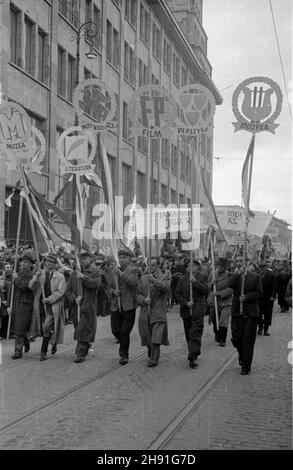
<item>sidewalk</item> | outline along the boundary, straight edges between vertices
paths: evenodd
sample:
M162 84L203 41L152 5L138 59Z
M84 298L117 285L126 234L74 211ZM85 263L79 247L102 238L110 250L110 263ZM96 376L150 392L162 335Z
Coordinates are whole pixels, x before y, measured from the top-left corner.
M230 367L198 408L169 443L166 449L198 449L212 450L216 449L235 450L273 450L292 449L292 366L288 362L288 355L290 351L288 344L292 339L292 311L285 313L276 313L273 317L273 323L270 329L271 337L257 336L251 374L247 376L240 376L240 368L236 360Z

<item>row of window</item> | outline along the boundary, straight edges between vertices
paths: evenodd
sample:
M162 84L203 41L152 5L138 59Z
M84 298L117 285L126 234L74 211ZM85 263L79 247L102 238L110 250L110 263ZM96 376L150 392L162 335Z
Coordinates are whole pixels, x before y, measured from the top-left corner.
M49 36L35 23L26 15L11 4L10 11L10 59L13 63L22 68L28 73L36 78L45 84L48 84L49 74Z
M10 13L10 59L14 63L42 82L48 85L49 75L49 46L49 36L37 25L32 20L11 4ZM188 85L188 73L185 66L181 65L181 78L180 74L180 58L174 51L172 63L171 46L168 40L164 37L163 52L163 68L170 75L173 65L173 82L178 87ZM106 28L106 58L116 69L120 70L120 34L107 19ZM58 47L58 74L60 70L62 77L58 77L58 93L64 96L65 87L68 87L68 99L71 99L72 91L72 77L75 65L75 58L68 55L68 84L61 82L66 81L65 51ZM124 42L124 76L135 88L136 84L136 57L134 51L134 46ZM101 12L91 0L86 0L86 21L93 21L97 26L97 35L93 38L94 46L101 50ZM59 0L60 13L70 20L76 18L75 13L76 3L72 1ZM161 31L153 22L153 53L156 58L161 59ZM138 66L139 70L138 79L139 86L149 83L149 71L147 66L138 58ZM145 41L148 37L150 13L141 5L142 25L141 35ZM189 75L189 83L195 82L195 76Z

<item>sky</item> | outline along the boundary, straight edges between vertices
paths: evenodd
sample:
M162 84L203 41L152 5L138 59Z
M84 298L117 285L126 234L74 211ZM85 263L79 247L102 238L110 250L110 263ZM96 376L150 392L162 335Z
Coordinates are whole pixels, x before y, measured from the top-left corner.
M283 94L282 112L276 121L279 125L274 134L267 132L256 134L250 206L252 210L276 211L275 216L292 223L291 187L292 177L292 121L289 104L292 110L292 0L271 0L288 94L287 97L269 0L203 0L203 25L208 37L208 57L213 69L212 77L224 100L223 104L216 107L214 138L213 200L216 205L241 204L241 174L243 164L252 134L245 131L234 132L232 122L236 120L232 110L232 95L237 86L248 78L258 76L271 78L280 86Z

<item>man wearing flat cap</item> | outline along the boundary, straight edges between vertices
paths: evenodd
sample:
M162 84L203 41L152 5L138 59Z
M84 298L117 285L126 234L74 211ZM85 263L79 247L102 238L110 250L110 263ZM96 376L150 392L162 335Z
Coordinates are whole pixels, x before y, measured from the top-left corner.
M58 261L57 256L53 253L49 253L45 259L45 268L40 279L39 295L41 296L42 289L43 287L44 298L42 298L42 302L45 306L45 319L43 325L43 339L41 349L40 361L43 361L47 359L47 350L50 342L52 346L51 351L52 356L57 352L57 344L62 344L64 340L64 327L65 323L64 300L64 296L66 285L65 276L57 270L57 265Z
M201 352L201 343L204 326L204 319L206 307L205 302L205 298L209 291L208 286L208 278L207 274L202 272L200 262L196 260L194 260L191 267L186 274L179 278L175 293L175 297L180 305L180 315L183 320L185 335L188 346L188 358L190 367L194 369L198 367L197 359ZM190 300L190 279L192 283L192 300Z
M237 349L239 356L239 364L241 367L241 374L246 375L250 373L253 358L254 346L256 337L257 323L259 314L258 301L262 295L262 285L260 277L256 272L248 270L245 273L245 267L242 267L239 273L233 273L229 284L233 291L231 314L231 322L232 344ZM242 296L242 283L244 280L244 293ZM243 312L241 309L241 302L243 305Z
M97 323L97 294L101 279L100 273L94 265L91 253L87 252L83 252L80 256L81 271L77 270L73 271L69 280L66 292L66 296L74 312L74 323L75 327L74 338L77 342L75 353L76 355L74 362L79 363L84 362L89 349L95 338ZM78 322L77 315L78 306L80 306L80 318Z
M127 364L129 359L130 334L134 326L136 309L136 294L138 283L138 269L131 261L132 254L129 250L123 249L118 252L120 268L113 268L109 275L108 280L110 299L111 327L112 333L116 337L120 344L119 352L120 358L119 364L123 365Z
M220 257L217 262L217 267L215 271L215 280L210 282L210 290L207 301L207 304L209 312L209 323L212 323L215 336L215 341L219 343L220 346L225 346L229 322L231 314L232 298L233 289L229 286L231 275L227 270L228 264L228 259ZM218 318L219 329L217 330L215 311L215 295L217 300Z
M23 346L26 353L30 348L30 344L28 336L30 329L33 312L34 292L34 287L33 283L35 280L33 274L33 268L34 260L31 254L25 254L20 261L19 270L12 275L14 287L12 310L8 309L8 313L12 315L14 320L13 331L16 336L15 341L15 351L11 359L18 359L22 357Z

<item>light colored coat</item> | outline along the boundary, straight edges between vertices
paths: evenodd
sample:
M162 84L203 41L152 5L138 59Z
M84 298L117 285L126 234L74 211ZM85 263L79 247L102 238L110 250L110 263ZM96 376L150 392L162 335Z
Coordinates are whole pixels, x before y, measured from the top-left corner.
M52 310L54 322L54 331L50 341L53 344L62 344L64 340L64 327L65 323L64 300L64 296L66 288L66 283L64 275L58 271L54 271L52 276L50 285L52 294L48 297ZM33 318L31 326L31 336L41 336L40 311L39 305L43 287L45 283L46 273L44 269L40 277L34 299L34 307ZM51 316L48 312L47 312L43 327L44 330Z

